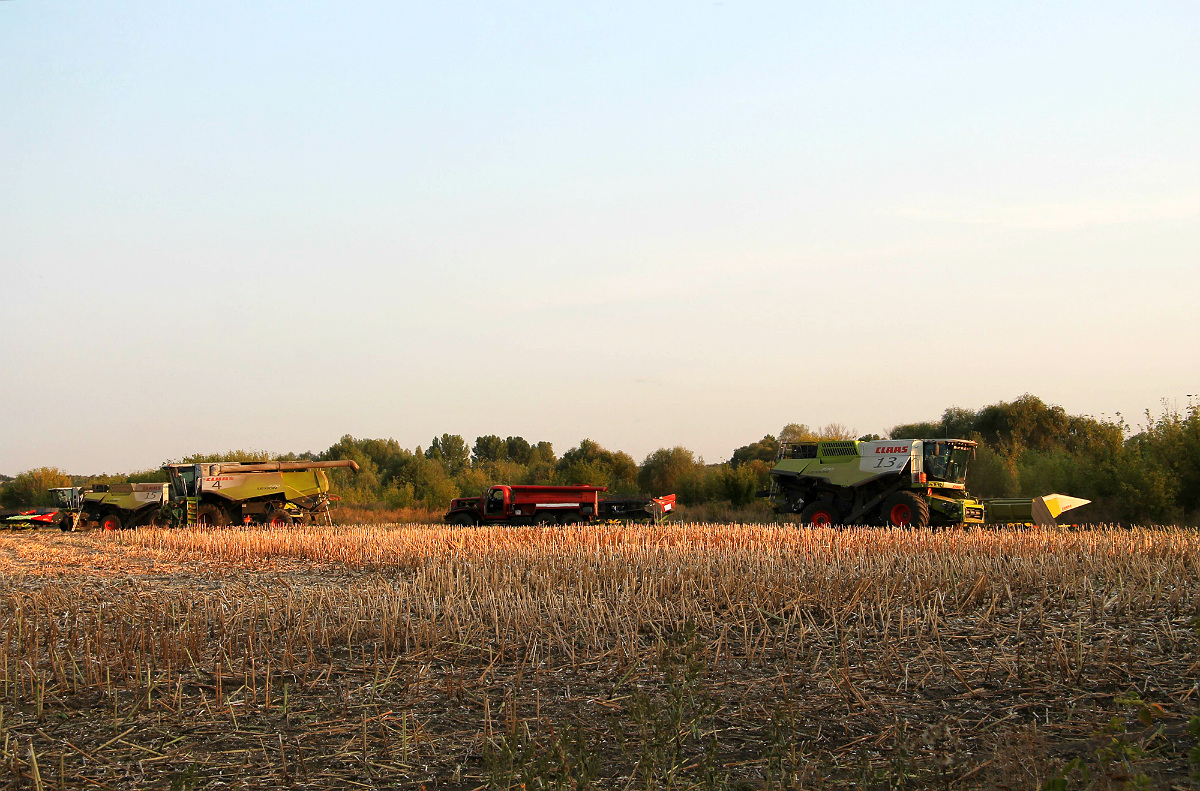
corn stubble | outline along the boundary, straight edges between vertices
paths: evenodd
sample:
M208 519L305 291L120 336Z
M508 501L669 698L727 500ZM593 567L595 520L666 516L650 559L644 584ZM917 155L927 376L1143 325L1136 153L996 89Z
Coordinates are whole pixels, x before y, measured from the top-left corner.
M638 788L1193 788L1200 766L1199 693L1200 534L1175 528L935 531L695 524L682 526L587 526L559 529L416 526L132 531L117 533L0 535L0 787L17 788Z

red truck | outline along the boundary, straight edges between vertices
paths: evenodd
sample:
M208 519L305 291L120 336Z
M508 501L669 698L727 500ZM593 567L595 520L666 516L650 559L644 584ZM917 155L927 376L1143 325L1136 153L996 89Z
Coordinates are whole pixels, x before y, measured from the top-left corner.
M491 524L524 525L533 524L568 524L615 519L660 521L675 509L675 494L657 498L600 499L599 493L607 491L606 487L585 485L545 486L537 485L492 486L483 497L455 498L444 520L449 524L466 525Z

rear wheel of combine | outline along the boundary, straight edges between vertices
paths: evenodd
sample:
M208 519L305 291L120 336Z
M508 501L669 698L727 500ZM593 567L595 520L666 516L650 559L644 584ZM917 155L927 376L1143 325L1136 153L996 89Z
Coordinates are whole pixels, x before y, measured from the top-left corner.
M214 504L202 504L197 508L196 517L196 523L201 526L208 527L214 527L225 526L227 523L227 517L223 510Z
M119 515L114 513L110 513L103 516L100 521L101 528L106 531L113 531L122 529L124 525Z
M885 524L895 527L926 527L929 523L930 516L928 502L923 498L911 492L901 491L890 496L883 502L882 513Z
M166 517L158 510L152 510L138 521L138 526L145 526L155 528L162 528L167 527L169 523Z
M815 527L829 527L838 524L839 516L836 510L830 505L818 502L805 507L801 513L801 523Z
M290 513L282 509L273 509L267 516L267 524L272 527L278 528L291 526L293 523L293 519Z

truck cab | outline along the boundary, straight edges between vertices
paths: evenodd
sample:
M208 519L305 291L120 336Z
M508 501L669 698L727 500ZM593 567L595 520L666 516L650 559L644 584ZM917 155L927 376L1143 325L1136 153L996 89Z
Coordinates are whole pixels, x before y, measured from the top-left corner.
M483 499L483 516L485 520L492 519L504 519L508 514L512 501L511 490L506 486L493 486L488 491Z

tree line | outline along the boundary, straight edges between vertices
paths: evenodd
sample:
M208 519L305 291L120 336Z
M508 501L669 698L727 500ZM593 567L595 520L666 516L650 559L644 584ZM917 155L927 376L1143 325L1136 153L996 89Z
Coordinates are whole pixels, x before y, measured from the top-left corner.
M766 515L766 503L755 495L769 486L769 472L782 443L855 438L855 432L838 423L816 428L792 422L775 434L733 449L729 461L710 465L686 447L659 448L638 463L630 454L585 439L559 456L549 441L531 442L520 436L483 435L469 443L461 435L445 434L409 451L393 439L357 438L347 435L322 452L275 454L252 451L192 455L178 461L354 460L361 467L357 474L339 469L330 471L331 483L344 504L358 508L444 510L453 497L478 495L494 484L589 484L605 486L615 495L676 493L682 505L694 507L717 503ZM1075 415L1028 394L1009 402L1002 401L977 409L947 407L940 419L894 426L886 437L895 439L952 437L977 440L979 447L968 474L968 490L980 497L1032 496L1057 492L1094 500L1082 519L1130 522L1195 522L1200 514L1200 409L1191 404L1182 412L1164 407L1157 418L1146 412L1146 424L1135 430L1120 415L1110 418ZM166 481L165 473L157 469L125 475L70 476L54 468L39 468L0 483L0 507L49 504L46 488L103 483ZM873 434L856 437L861 440L886 438Z

